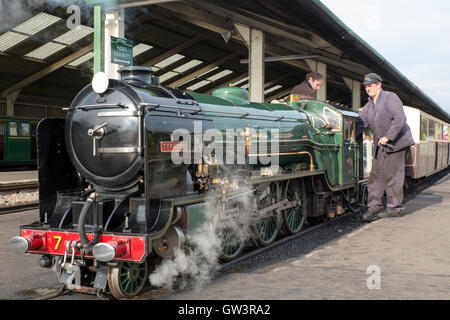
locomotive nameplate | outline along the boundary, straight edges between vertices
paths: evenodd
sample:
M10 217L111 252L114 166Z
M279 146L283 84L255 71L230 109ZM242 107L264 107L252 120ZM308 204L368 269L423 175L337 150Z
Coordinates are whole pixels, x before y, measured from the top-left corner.
M188 151L187 144L186 142L174 141L164 141L160 142L160 152L184 152Z

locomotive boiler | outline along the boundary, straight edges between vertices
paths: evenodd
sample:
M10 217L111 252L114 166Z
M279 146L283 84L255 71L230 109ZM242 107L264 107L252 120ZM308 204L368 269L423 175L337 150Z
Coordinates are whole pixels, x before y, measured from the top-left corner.
M154 265L171 258L177 249L183 249L208 215L219 215L225 222L245 215L251 217L252 239L244 239L234 236L235 230L224 226L221 259L230 261L240 255L248 240L262 246L270 244L282 234L295 234L302 229L306 216L332 218L342 213L361 199L364 189L362 157L362 141L357 140L355 134L356 113L340 110L324 102L308 100L284 104L252 103L248 101L248 92L242 88L230 87L216 89L211 96L161 86L150 68L128 67L120 69L121 80L108 80L103 90L94 91L92 85L87 86L73 99L65 120L49 118L41 121L37 129L39 197L40 204L38 221L21 227L20 236L11 239L11 248L16 252L41 254L40 266L54 269L67 289L93 293L109 289L116 298L132 297L142 290ZM245 207L238 200L245 195L254 200L254 207ZM214 212L206 212L206 201L215 201Z

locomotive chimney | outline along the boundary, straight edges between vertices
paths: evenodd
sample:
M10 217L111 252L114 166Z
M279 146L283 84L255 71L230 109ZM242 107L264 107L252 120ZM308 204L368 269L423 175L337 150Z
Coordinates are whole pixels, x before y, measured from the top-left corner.
M155 76L154 72L151 68L147 67L137 66L132 66L128 67L124 67L118 70L118 71L121 76L121 80L128 82L139 82L155 86L159 86L159 77Z

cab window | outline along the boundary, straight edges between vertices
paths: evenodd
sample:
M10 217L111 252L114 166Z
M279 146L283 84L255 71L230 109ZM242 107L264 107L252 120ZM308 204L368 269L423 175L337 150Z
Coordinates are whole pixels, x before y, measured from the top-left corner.
M325 106L323 113L324 117L327 122L327 123L333 127L333 131L339 131L340 129L340 114L326 107Z
M350 119L345 119L344 122L344 140L355 141L355 121L354 121Z
M315 117L312 118L313 124L313 126L318 129L322 129L327 125L325 121L321 118Z

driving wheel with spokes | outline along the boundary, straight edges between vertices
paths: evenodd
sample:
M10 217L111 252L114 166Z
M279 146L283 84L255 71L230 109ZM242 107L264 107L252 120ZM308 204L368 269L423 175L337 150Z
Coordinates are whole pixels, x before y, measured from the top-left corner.
M302 228L306 219L307 211L307 197L305 185L303 180L294 179L296 180L288 180L284 189L284 198L288 200L288 204L294 201L297 202L297 206L282 210L283 225L285 230L290 234L294 234L299 232Z
M277 213L276 210L272 210L271 212L265 213L263 217L259 219L254 226L256 239L258 243L262 246L266 246L274 242L279 234L281 223L281 214ZM263 198L259 205L260 208L264 208L277 203L277 202L281 201L281 192L279 183L275 182L270 184L269 189L270 187L269 194L264 198Z
M138 264L127 262L122 262L116 267L111 267L111 270L108 276L108 282L109 288L113 296L117 299L124 299L133 297L139 294L142 290L148 278L148 266L146 261L142 262L144 263Z

